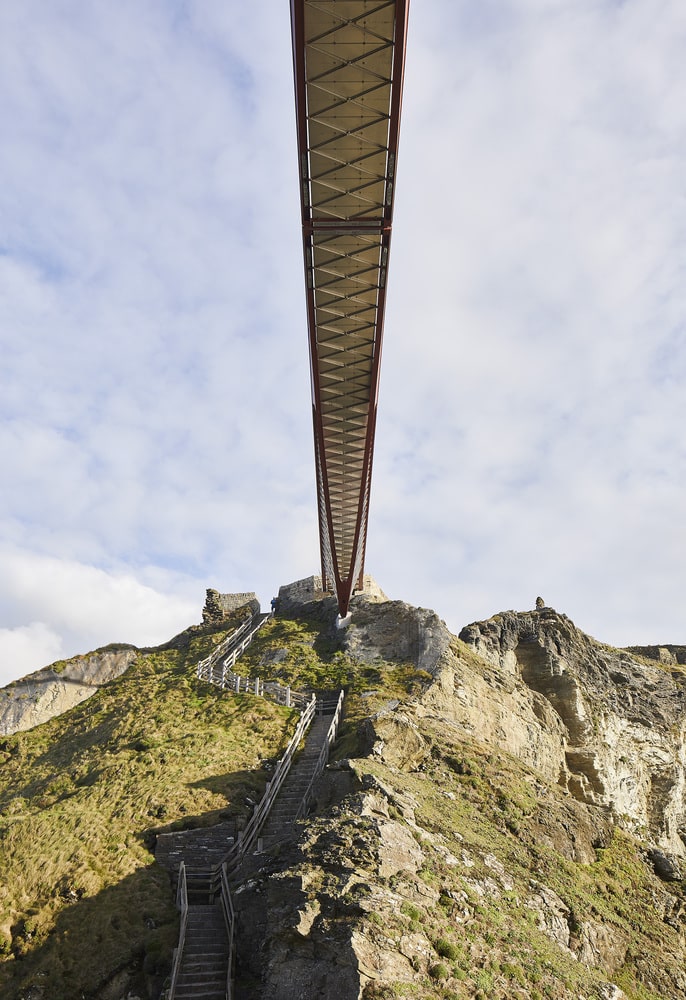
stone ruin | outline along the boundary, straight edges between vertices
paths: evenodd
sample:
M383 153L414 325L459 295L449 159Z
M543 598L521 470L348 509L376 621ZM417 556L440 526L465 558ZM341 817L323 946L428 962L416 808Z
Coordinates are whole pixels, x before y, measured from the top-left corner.
M208 588L206 592L206 599L202 614L202 621L204 625L220 625L229 614L246 605L250 605L252 613L260 613L260 604L254 592L221 594L216 589Z

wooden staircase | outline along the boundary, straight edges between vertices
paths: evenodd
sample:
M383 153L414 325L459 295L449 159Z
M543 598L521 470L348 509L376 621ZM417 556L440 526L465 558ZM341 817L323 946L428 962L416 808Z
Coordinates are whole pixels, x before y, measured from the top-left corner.
M305 746L292 765L279 794L267 818L260 838L262 850L268 850L276 844L292 838L294 823L297 818L303 799L311 784L331 722L331 716L320 715L315 718L308 732Z
M183 899L180 951L175 958L173 978L167 1000L233 1000L232 978L234 917L226 865L220 863L227 858L231 839L227 823L215 827L159 836L155 858L174 876L183 869L181 884ZM233 868L232 881L242 880L259 865L259 853L294 837L294 821L306 814L313 797L314 785L324 766L342 707L342 691L339 702L327 697L318 699L318 710L307 730L304 748L295 756L270 808L258 834L258 852L239 854L239 866ZM297 734L291 743L297 745Z
M221 907L218 902L189 905L185 942L180 969L174 992L175 1000L227 1000L227 970L229 955L229 943Z

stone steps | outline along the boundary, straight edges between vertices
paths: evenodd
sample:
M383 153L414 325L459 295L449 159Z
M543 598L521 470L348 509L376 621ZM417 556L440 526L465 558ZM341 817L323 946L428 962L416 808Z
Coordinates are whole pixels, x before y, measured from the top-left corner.
M210 867L220 864L234 843L236 831L234 822L224 821L213 826L183 831L174 831L158 834L155 849L155 861L168 871L177 871L181 861L185 862L187 867Z
M308 732L305 747L291 768L266 821L261 834L263 848L267 849L289 838L291 834L295 818L316 768L323 744L327 736L331 722L331 716L318 715L314 720Z

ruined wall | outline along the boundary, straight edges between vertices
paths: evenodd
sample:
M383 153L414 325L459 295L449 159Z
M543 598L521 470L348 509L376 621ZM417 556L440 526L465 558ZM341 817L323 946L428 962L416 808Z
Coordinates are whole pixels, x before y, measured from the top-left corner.
M247 592L223 594L209 587L206 592L206 600L202 616L203 624L210 625L220 624L226 616L244 606L249 604L254 614L260 612L260 604L254 592Z

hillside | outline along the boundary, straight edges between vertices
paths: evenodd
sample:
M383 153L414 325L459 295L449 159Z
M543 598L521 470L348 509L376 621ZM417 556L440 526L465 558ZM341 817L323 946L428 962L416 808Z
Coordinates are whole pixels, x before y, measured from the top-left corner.
M279 755L294 713L249 696L223 697L218 690L195 681L194 666L241 618L240 611L217 628L193 628L171 647L140 653L124 674L97 690L88 700L40 727L0 739L0 995L5 1000L20 998L67 1000L78 997L158 996L169 967L179 927L167 875L154 864L155 835L159 831L215 822L223 816L248 813L247 799L257 798L266 781L262 765Z
M337 633L331 600L285 601L280 615L265 625L238 665L241 673L276 678L297 688L346 686L346 718L313 813L301 826L299 838L257 858L251 876L234 896L239 915L237 990L238 1000L308 998L506 998L566 1000L675 1000L686 997L686 914L682 876L686 855L683 646L614 650L591 639L551 608L499 614L452 637L435 613L396 602L354 598L351 625ZM194 665L232 625L228 618L221 625L192 630L170 648L138 653L132 666L82 704L36 729L4 739L0 775L0 820L2 863L0 996L27 1000L156 998L168 971L177 928L167 876L152 861L156 833L245 813L294 724L294 714L251 695L226 696L194 679Z

